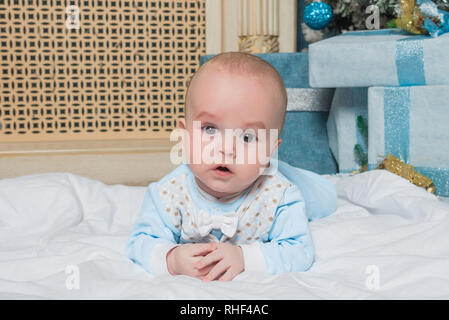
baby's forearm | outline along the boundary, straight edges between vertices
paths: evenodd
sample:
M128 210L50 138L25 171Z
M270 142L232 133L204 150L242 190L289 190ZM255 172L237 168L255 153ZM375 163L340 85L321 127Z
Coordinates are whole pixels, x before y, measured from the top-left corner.
M177 271L175 267L174 256L173 252L176 247L174 247L167 253L166 258L167 269L170 274L173 275L177 275Z
M298 241L288 240L282 241L273 241L261 244L261 248L266 262L266 271L271 274L275 274L287 272L300 272L307 271L312 266L314 259L314 251L312 243L304 244Z

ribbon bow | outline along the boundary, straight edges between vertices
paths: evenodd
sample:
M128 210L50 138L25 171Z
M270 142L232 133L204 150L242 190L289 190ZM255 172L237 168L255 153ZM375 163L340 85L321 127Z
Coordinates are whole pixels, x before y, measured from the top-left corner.
M197 225L200 235L203 237L209 234L212 229L220 229L223 234L230 238L234 235L237 229L238 221L238 216L236 212L229 212L222 214L212 215L207 212L203 210L199 210L197 214Z

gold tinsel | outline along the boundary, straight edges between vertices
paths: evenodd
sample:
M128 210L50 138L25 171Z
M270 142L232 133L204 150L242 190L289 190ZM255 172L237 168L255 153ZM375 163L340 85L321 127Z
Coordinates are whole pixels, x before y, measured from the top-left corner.
M398 18L397 17L396 23L398 27L408 31L415 34L427 34L427 32L422 26L425 19L424 18L418 6L415 5L415 0L401 0L402 12Z
M390 154L389 154L378 167L378 169L384 169L389 171L406 179L410 182L416 185L425 189L429 192L434 194L436 190L436 187L431 179L417 172L412 165L406 164L404 162Z

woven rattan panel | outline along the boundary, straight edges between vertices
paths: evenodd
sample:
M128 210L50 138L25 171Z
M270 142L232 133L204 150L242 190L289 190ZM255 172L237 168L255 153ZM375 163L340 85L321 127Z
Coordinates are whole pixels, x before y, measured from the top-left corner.
M0 141L38 141L149 138L167 138L183 114L184 98L187 80L199 67L199 55L205 54L205 1L175 0L158 1L142 0L87 0L71 1L49 0L0 0Z

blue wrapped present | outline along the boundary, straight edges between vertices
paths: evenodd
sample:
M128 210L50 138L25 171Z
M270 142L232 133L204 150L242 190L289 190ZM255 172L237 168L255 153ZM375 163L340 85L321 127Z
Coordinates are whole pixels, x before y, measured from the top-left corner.
M308 54L296 52L294 53L281 53L255 54L259 57L270 63L280 74L287 89L288 99L287 114L281 136L282 142L278 151L278 158L293 166L298 167L321 174L332 174L337 172L337 166L329 147L326 124L333 95L335 89L314 89L309 87L308 76L309 72L308 63ZM214 56L206 55L200 58L200 64L204 64Z
M414 166L416 171L432 179L436 187L436 194L442 196L449 196L449 86L412 86L410 87L371 87L368 91L368 123L369 135L368 158L368 169L374 169L389 153L405 162Z
M375 30L350 32L314 43L309 46L310 86L317 88L350 87L391 86L426 85L444 85L449 84L449 34L444 34L435 38L424 35L412 35L402 29L386 29L382 30Z
M339 172L344 173L360 170L367 158L368 150L368 143L359 128L359 116L367 127L368 109L368 88L337 88L335 92L327 122L327 128L330 148L337 162ZM364 158L358 157L354 150L357 144Z

